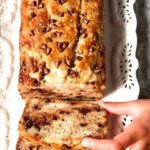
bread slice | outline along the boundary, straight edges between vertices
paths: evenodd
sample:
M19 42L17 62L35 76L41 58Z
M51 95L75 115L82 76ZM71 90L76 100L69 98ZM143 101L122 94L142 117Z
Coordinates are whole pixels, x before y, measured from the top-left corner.
M17 143L16 150L58 150L56 149L55 149L49 146L37 145L36 145L29 141L21 137L19 137L19 139Z
M54 146L48 145L50 146L41 145L37 144L39 145L34 144L26 139L25 139L21 137L19 137L19 139L17 143L16 150L89 150L89 148L73 147L66 145L62 145L61 147L59 146Z
M44 145L52 144L56 144L61 145L65 144L71 146L73 146L80 145L82 138L89 136L91 137L98 138L105 138L107 134L107 112L102 108L98 105L93 103L88 102L70 101L63 101L55 100L51 101L48 99L38 99L34 98L34 99L27 101L27 103L23 114L19 123L19 131L20 135L36 144L46 144Z

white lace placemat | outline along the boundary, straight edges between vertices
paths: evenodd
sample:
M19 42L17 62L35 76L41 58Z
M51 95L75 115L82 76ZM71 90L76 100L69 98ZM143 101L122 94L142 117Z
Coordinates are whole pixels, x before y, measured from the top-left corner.
M139 87L137 82L136 73L138 63L135 55L137 43L136 30L136 20L134 12L133 7L135 0L104 0L105 8L105 42L106 48L107 82L107 90L105 98L102 100L107 101L129 101L133 100L137 98L139 93ZM0 0L0 115L4 116L0 118L0 127L4 132L0 136L0 150L15 150L15 145L17 141L18 136L17 132L18 122L21 116L23 110L24 104L20 97L18 93L18 84L19 62L19 39L20 17L20 0ZM120 116L122 117L113 118L113 123L111 126L114 132L112 134L114 135L122 131L133 120L128 116Z

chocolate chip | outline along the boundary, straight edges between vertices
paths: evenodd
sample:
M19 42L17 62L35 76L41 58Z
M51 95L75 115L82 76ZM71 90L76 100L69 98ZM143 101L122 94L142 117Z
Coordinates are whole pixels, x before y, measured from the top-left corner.
M39 132L41 129L40 125L36 124L33 126L37 129L38 129Z
M47 55L51 54L52 50L52 48L47 47L44 51L46 55Z
M101 67L96 64L92 64L91 67L91 68L93 71L93 72L97 74L101 72L102 68L101 70Z
M101 108L99 107L95 107L95 110L98 112L102 111L101 110Z
M73 67L74 66L73 61L74 60L69 57L67 55L65 58L65 62L68 67Z
M78 110L81 114L85 115L90 112L92 111L90 110L92 109L88 108L84 107L86 108L78 108Z
M33 1L33 5L36 7L37 6L37 2L35 1Z
M83 19L83 23L88 24L89 22L89 20L85 18Z
M62 5L68 1L66 0L59 0L59 3Z
M57 15L60 17L64 17L64 12L59 12Z
M62 62L62 61L59 60L55 62L56 67L59 68L59 67Z
M45 50L46 48L47 50L47 44L43 43L41 47L41 49Z
M49 19L49 24L53 24L57 22L57 20L55 19L51 19L50 21Z
M42 4L39 4L38 8L40 8L38 9L44 8L44 3L40 3Z
M36 0L37 4L38 7L42 2L42 0Z
M82 38L86 38L87 36L86 30L87 31L88 30L84 29L81 29L80 31L80 35Z
M42 0L37 0L33 2L35 7L36 6L38 7L36 8L42 9L40 8L44 8L44 3L43 5Z
M44 78L44 74L43 69L40 69L39 74L39 80L43 80Z
M62 110L58 113L63 114L71 114L69 113L71 112Z
M30 30L29 34L30 36L34 36L35 34L34 30Z
M33 124L32 120L28 118L29 119L25 121L26 130L27 129L28 129L32 127L33 125Z
M69 69L68 71L68 75L69 75L73 78L77 78L79 75L80 74L76 71Z
M73 16L71 15L75 13L75 9L74 8L72 9L67 11L70 16Z
M92 40L99 41L99 34L96 32L94 32L93 35Z
M83 58L84 57L78 56L75 58L79 61L81 61Z
M82 17L86 17L87 15L87 13L85 12L81 14Z
M86 38L87 37L87 33L85 32L86 33L82 33L81 36L82 38Z
M96 50L92 47L90 47L88 50L89 53L92 53Z
M99 45L98 44L99 38L99 34L96 32L94 32L92 39L93 40L91 44L95 46Z
M91 43L92 45L97 46L98 45L97 41L93 40Z
M97 125L101 128L105 127L100 123Z
M31 69L33 73L37 72L38 70L37 62L33 61L32 62L32 68Z
M46 75L51 71L47 68L44 69L44 74Z
M62 32L59 32L57 31L53 33L53 37L56 38L60 37L62 34Z
M35 105L34 108L36 110L40 110L42 108L38 106L40 105Z
M30 15L29 19L32 20L35 16L36 18L36 15L33 11Z
M80 126L84 127L87 126L87 123L80 123Z
M46 42L53 42L53 39L49 37L46 37Z
M44 25L43 21L42 23L41 21L38 25L39 27L43 27Z
M72 147L65 144L62 145L62 150L71 150L72 148Z
M58 120L58 116L54 115L52 116L52 120Z
M57 45L59 52L61 53L68 47L69 43L70 42L58 42Z
M40 65L39 63L39 68L42 69L46 67L46 64L45 63L41 63Z
M52 30L51 29L50 27L44 27L43 30L44 33L46 33Z

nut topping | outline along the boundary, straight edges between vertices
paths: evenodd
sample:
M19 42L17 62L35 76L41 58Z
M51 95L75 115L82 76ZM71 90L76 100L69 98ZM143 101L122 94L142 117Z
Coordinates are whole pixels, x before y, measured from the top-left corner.
M61 53L68 47L69 43L70 42L58 42L57 45L59 52Z
M74 66L73 61L74 60L69 57L67 55L65 58L65 62L68 67L73 67Z
M68 1L66 0L59 0L59 3L62 5Z

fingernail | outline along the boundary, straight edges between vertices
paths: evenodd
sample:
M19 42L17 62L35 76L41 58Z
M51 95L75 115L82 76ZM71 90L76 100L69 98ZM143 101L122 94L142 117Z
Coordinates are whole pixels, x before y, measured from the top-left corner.
M83 139L82 141L82 145L86 147L89 147L90 144L88 143L90 143L88 139Z

